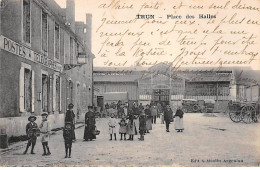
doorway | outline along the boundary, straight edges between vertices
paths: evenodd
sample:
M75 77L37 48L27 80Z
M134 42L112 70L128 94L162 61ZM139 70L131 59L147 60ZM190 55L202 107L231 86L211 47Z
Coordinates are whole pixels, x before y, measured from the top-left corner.
M159 103L162 105L168 105L170 101L170 89L153 89L153 100L156 104Z

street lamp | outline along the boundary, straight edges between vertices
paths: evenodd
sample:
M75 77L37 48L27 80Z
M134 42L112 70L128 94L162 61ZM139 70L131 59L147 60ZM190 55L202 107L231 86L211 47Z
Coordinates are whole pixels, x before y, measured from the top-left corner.
M64 70L70 70L76 67L81 67L83 65L87 64L87 58L90 56L88 55L84 52L79 52L78 55L77 60L77 64L64 64Z

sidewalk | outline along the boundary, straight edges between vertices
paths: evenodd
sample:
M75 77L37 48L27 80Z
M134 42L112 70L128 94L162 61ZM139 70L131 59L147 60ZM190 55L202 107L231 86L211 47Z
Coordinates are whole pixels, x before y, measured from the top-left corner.
M8 146L8 148L2 149L0 149L0 155L5 154L12 151L18 150L22 148L26 147L27 141L19 141L21 142L16 142L11 144L11 145ZM62 133L62 128L56 128L55 131L51 131L51 134L49 135L56 135ZM82 127L85 125L81 122L80 122L75 125L75 129L77 129ZM41 139L38 136L37 141Z

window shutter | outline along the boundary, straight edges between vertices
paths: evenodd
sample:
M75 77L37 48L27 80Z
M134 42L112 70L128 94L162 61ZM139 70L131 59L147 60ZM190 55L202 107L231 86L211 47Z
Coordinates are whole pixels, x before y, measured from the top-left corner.
M61 95L62 87L61 89L62 85L61 87L62 81L62 77L60 77L59 81L60 79L60 94L57 95L60 95L60 103L59 101L60 107L59 106L60 110L58 111L62 111L62 103L61 105L62 101L62 96Z
M56 75L53 75L53 111L56 111L56 94L57 96L56 91Z
M32 96L31 94L32 98L32 106L31 109L33 113L35 110L35 105L34 107L35 103L35 73L32 69L31 73L32 71Z
M20 112L24 112L24 71L25 71L24 67L21 67L20 72L20 107L19 105L20 109Z
M51 99L52 101L51 96L51 81L50 76L47 76L47 106L48 104L47 108L49 109L47 109L49 113L50 113L52 109L51 108L51 101L52 103Z

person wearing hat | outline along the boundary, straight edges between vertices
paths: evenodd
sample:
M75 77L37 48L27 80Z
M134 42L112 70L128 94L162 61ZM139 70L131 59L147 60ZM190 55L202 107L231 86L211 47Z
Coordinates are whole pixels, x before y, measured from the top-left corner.
M84 136L84 140L86 141L90 140L91 141L94 139L96 139L96 135L92 133L94 132L92 131L94 131L96 127L95 125L96 123L95 118L95 114L93 108L93 106L88 106L88 111L85 115L85 125Z
M68 109L65 116L65 122L71 122L72 126L72 132L73 136L72 139L75 140L76 140L75 133L75 115L73 109L74 106L71 102L68 106Z
M108 123L109 127L110 140L112 140L112 137L114 133L114 139L117 140L116 137L117 127L117 123L119 122L117 122L115 117L114 114L111 114L111 118L110 116L109 121Z
M30 116L28 119L28 121L30 121L26 126L26 133L28 138L28 142L26 147L26 151L25 149L24 154L26 154L30 146L32 145L31 150L31 154L35 154L34 152L34 148L36 144L37 136L38 127L36 123L35 124L36 117L34 116Z
M63 134L65 145L65 154L66 152L65 158L71 158L71 154L72 142L73 133L72 132L72 126L71 122L65 122L65 126L63 130Z
M42 116L42 122L39 126L40 131L42 134L41 142L42 142L43 149L44 153L43 152L42 156L50 155L51 153L48 145L49 137L50 130L51 130L49 122L47 119L48 115L47 113L44 113L40 116ZM47 154L46 152L47 149Z
M170 106L171 105L167 105L165 110L164 113L164 118L166 125L166 132L169 132L169 126L171 121L173 117L173 112Z

